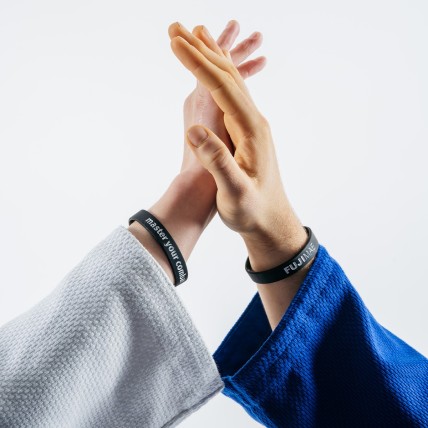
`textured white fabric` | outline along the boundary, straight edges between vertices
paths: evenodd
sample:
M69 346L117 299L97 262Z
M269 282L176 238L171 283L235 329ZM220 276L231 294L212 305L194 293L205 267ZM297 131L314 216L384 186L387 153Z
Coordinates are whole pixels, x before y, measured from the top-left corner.
M165 272L142 244L123 226L118 226L80 261L49 294L35 306L0 328L0 427L62 428L75 427L173 427L225 387L214 361Z

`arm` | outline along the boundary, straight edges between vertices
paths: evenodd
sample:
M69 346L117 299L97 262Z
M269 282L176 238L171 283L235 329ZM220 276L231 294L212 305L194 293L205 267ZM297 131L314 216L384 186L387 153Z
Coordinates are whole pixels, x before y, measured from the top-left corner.
M171 284L172 275L165 257L158 244L135 227L135 222L129 229L118 227L84 258L45 299L29 311L0 328L0 427L40 427L47 428L75 426L129 427L145 426L150 427L174 426L221 390L223 385L214 361ZM215 205L215 187L211 178L188 170L178 175L165 193L152 208L154 213L164 220L170 232L181 246L187 259L200 234L210 219Z
M180 174L176 176L170 186L158 201L147 210L153 214L161 221L172 235L186 260L188 259L201 234L217 212L216 203L217 188L213 177L200 163L186 143L185 143ZM187 131L192 125L200 123L208 124L225 142L230 151L233 146L223 121L223 113L214 100L209 90L196 79L196 87L185 100L183 108L184 130L184 139L187 140ZM262 34L256 31L236 45L233 49L229 50L235 42L240 30L238 21L231 20L217 39L216 46L229 52L229 59L236 67L243 79L247 79L262 70L266 63L266 58L262 56L246 61L248 57L260 47L262 42ZM173 283L174 277L168 261L164 253L148 231L137 222L133 222L128 228L149 251L164 270ZM211 45L211 36L205 32L203 26L199 25L193 29L192 34L207 45Z
M270 233L261 233L258 237L252 234L244 235L244 241L246 246L252 269L255 271L262 271L267 270L276 266L291 258L303 248L307 239L307 234L298 218L294 214L290 206L289 211L283 212L286 217L289 212L289 218L283 223L283 230L279 234L275 229ZM314 260L312 259L306 266L289 277L273 283L265 284L257 284L257 289L272 330L276 328L284 314L288 308L307 274Z
M173 51L183 64L210 90L214 100L223 111L225 125L231 140L218 135L216 131L204 126L196 126L191 129L207 136L193 142L189 134L188 144L195 156L215 180L218 189L217 198L217 205L220 217L227 226L241 235L247 247L252 269L261 270L269 269L288 259L302 248L306 240L306 232L288 200L282 184L269 125L254 104L239 72L229 59L227 52L220 50L212 38L207 43L203 43L180 24L176 23L170 26L169 31ZM257 285L271 325L275 328L294 296L310 266L306 267L291 277L274 284ZM227 145L232 142L232 149Z
M69 426L135 427L140 426L155 427L176 425L221 390L224 386L213 359L171 284L173 278L166 258L152 238L135 223L128 228L118 227L84 257L50 294L28 311L0 327L0 427L54 428ZM202 169L189 151L185 151L181 171L161 198L150 209L163 220L187 259L202 231L215 213L215 186L211 176ZM236 24L221 35L225 44L231 44L238 33ZM251 74L257 67L245 63L241 67ZM246 58L238 44L235 50L241 61ZM192 121L193 117L188 113L184 119ZM257 49L257 43L252 43L251 49Z
M379 427L428 426L428 362L426 358L377 323L335 259L320 245L315 258L307 268L278 283L258 285L258 291L242 315L230 331L214 355L225 385L223 392L241 404L252 417L268 427L356 426ZM251 265L256 270L268 269L288 259L300 250L307 237L286 195L281 180L269 125L254 104L243 81L225 56L201 44L182 26L174 24L170 28L171 46L178 59L208 88L224 113L224 121L235 148L231 153L221 139L210 128L198 126L189 129L189 145L201 163L214 177L217 187L217 206L220 217L229 228L241 235L247 247Z

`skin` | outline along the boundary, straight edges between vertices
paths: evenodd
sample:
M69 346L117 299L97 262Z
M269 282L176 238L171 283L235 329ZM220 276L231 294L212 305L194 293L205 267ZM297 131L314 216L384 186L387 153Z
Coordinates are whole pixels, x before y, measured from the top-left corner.
M184 108L185 124L185 146L181 171L161 199L148 210L161 220L176 240L185 258L189 256L200 235L217 211L225 225L240 235L244 241L253 270L260 271L274 267L292 257L302 249L307 239L306 232L288 200L282 183L269 123L256 106L244 82L246 78L263 68L265 61L264 57L242 63L261 41L257 41L247 49L236 47L230 52L227 37L234 40L237 22L233 20L228 36L222 34L216 42L204 26L196 26L191 33L177 21L168 27L172 51L178 59L197 79L197 86L185 102ZM272 329L277 326L311 266L312 262L290 277L272 284L256 284ZM144 228L133 223L129 228L152 253L172 279L172 274L166 258L157 244Z
M196 80L196 87L186 98L183 105L184 135L183 157L180 171L168 188L158 201L147 210L154 215L161 221L174 238L186 261L189 257L203 231L217 212L215 197L217 189L213 176L203 167L186 142L187 129L193 124L202 123L207 124L225 139L226 144L231 148L232 144L222 119L223 113L213 99L208 89ZM247 78L257 73L264 67L267 59L263 56L247 61L246 58L258 49L262 43L262 33L255 32L232 48L228 55L242 73L243 77ZM128 228L156 259L165 271L171 281L174 281L173 273L166 257L159 245L142 226L134 221ZM220 49L230 49L238 36L240 30L238 21L231 20L218 38L217 42ZM204 41L204 35L201 26L196 26L193 31L194 35Z

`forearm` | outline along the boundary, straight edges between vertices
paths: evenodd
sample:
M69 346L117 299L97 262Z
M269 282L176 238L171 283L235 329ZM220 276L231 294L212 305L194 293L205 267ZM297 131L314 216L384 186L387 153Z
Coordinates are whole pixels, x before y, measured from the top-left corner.
M286 222L277 222L281 225L281 230L277 230L274 226L269 230L262 230L255 234L247 235L243 236L251 266L254 271L263 271L274 267L295 256L304 246L307 239L307 233L288 202L288 207L284 214L286 218ZM288 308L303 281L313 262L313 258L306 266L289 277L274 283L262 284L257 284L257 288L272 330L277 326Z
M176 242L186 261L187 261L203 231L215 214L216 210L213 200L215 201L216 186L214 180L206 172L203 176L195 177L190 173L179 173L160 199L147 210L160 220ZM174 282L174 275L165 253L147 230L137 222L133 222L128 229L153 256L165 271L169 278Z

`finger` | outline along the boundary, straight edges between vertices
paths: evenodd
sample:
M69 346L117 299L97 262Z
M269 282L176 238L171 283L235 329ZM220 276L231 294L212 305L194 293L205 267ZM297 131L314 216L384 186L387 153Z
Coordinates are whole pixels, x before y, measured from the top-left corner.
M221 52L220 54L207 47L203 41L198 38L186 29L181 23L175 22L169 26L168 31L170 38L172 39L175 37L179 36L185 40L199 51L210 61L218 67L226 71L231 71L230 62L224 56Z
M256 50L262 45L263 39L262 33L256 31L251 35L247 38L242 41L237 45L230 51L231 56L235 65L238 65L252 54Z
M211 49L221 55L225 55L231 61L230 55L228 51L224 52L224 49L216 42L214 40L205 27L200 24L193 29L192 33L201 40ZM237 21L229 21L226 27L223 31L219 39L220 41L223 40L223 43L228 43L233 44L234 41L239 31L239 26ZM199 91L205 91L210 92L197 80L196 86Z
M219 55L223 56L223 53L221 49L211 35L206 27L202 25L199 25L193 28L192 34L204 42L206 46Z
M221 139L209 129L200 125L193 125L187 132L188 144L192 151L200 162L213 176L219 191L226 192L233 197L239 196L243 189L247 177L236 162L229 149Z
M238 35L240 30L240 27L238 21L234 20L230 20L225 28L221 34L218 38L217 41L218 46L223 49L230 50Z
M245 127L252 123L255 110L255 106L247 95L240 89L235 80L231 75L210 62L202 53L180 36L171 39L171 47L174 53L182 63L210 92L220 109L225 113L239 118L239 124Z
M205 26L198 26L197 32L199 31L203 32L206 39L211 39L209 43L215 46L216 52L211 49L201 40L193 34L188 31L184 26L177 22L170 25L168 31L171 38L176 34L181 37L201 52L208 60L221 69L229 73L235 80L240 89L249 96L248 90L238 71L234 65L223 53L207 30ZM219 50L220 54L216 54Z
M238 66L238 70L240 74L243 79L246 79L257 73L262 70L265 66L267 61L266 57L262 56L259 57L248 61Z
M248 93L248 89L246 87L244 82L235 66L228 58L224 56L223 52L220 49L220 54L218 54L209 48L203 41L198 39L195 35L189 32L184 26L177 22L170 25L168 31L171 38L178 36L181 37L205 56L208 60L219 68L229 73L235 80L237 84L244 93ZM208 31L206 31L206 36L211 37ZM216 42L212 39L212 43L216 44Z
M223 54L232 62L233 62L232 58L230 54L230 51L226 49L222 49Z

